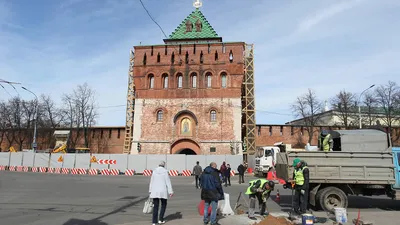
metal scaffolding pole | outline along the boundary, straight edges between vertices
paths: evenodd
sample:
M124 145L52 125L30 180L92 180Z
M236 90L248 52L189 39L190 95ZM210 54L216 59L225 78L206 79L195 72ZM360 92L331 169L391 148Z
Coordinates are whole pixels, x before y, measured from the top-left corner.
M256 131L255 108L255 93L254 70L254 44L246 44L244 54L244 64L245 68L244 69L245 75L244 77L242 98L243 98L242 104L243 114L244 119L243 122L243 142L246 148L247 154L251 155L255 154L256 148Z
M133 50L130 50L130 61L129 70L128 77L129 75L128 82L127 100L126 119L125 136L124 140L124 144L123 153L126 154L130 154L131 152L131 148L133 136L134 118L135 95L135 89L133 73L134 61L134 54Z

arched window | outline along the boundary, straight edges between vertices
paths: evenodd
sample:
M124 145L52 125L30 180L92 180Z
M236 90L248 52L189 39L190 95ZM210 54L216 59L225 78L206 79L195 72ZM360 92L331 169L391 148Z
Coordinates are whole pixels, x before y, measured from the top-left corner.
M211 110L210 113L210 120L211 122L215 122L216 120L216 111L215 110Z
M192 88L196 88L197 86L197 74L196 73L192 73L191 76L191 86Z
M182 74L179 73L177 76L177 82L178 80L177 85L178 88L182 88L183 84L183 78Z
M209 72L207 72L206 75L206 86L207 88L211 88L212 86L212 74Z
M167 74L163 74L163 88L166 89L168 88L168 75Z
M157 112L157 120L158 122L163 121L163 112L164 111L160 110L158 111Z
M221 73L221 86L222 88L226 88L227 86L227 76L225 72Z
M148 76L149 84L149 89L153 89L154 87L154 76L155 75L151 74Z

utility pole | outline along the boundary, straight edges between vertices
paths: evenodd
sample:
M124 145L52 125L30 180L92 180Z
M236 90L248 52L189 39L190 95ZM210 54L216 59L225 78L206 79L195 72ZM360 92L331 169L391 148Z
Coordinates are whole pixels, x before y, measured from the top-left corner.
M24 90L29 92L35 96L36 100L35 113L34 117L35 119L34 124L34 128L33 141L32 146L33 152L36 152L37 145L36 141L37 131L37 126L38 110L38 99L35 93L31 91L24 87L21 88L24 89Z

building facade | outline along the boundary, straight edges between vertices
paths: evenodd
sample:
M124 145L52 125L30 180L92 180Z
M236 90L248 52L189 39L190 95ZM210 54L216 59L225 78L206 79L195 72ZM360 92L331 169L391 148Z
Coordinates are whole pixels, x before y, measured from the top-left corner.
M242 147L241 143L242 135L242 86L244 75L244 42L223 42L198 8L183 21L162 45L134 46L134 57L133 76L135 87L134 124L131 154L242 154Z

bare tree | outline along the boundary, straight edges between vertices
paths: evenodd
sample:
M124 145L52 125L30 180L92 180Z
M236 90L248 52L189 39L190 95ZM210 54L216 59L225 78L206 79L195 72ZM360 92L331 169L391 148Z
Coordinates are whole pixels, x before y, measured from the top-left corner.
M376 99L378 107L382 108L384 112L385 116L384 116L383 120L385 124L388 128L390 133L392 132L393 123L394 124L400 121L400 113L399 115L400 109L399 110L400 104L399 103L400 87L394 82L389 80L388 84L379 86L375 91Z
M341 90L335 97L331 99L331 103L334 109L334 110L338 112L338 116L341 121L342 125L347 129L354 118L355 109L356 103L355 105L355 100L356 98L354 94L350 92L346 92L345 90Z
M66 121L70 128L72 134L72 129L76 129L76 131L71 144L72 144L74 147L81 136L81 130L83 130L84 145L87 149L89 146L89 128L95 124L95 120L97 116L97 111L95 101L95 94L94 90L89 87L87 83L78 86L71 94L64 95L63 100L66 107L64 110L66 117Z
M304 128L308 134L309 138L308 139L308 143L311 143L314 133L318 130L314 128L320 123L321 117L321 113L323 108L322 103L317 97L314 91L308 88L308 92L301 96L297 98L295 102L293 103L291 107L294 114L297 118L301 118L303 122Z
M367 114L367 118L364 118L365 123L369 125L370 126L374 125L375 120L379 117L376 116L377 112L377 101L375 97L372 93L367 92L364 96L363 105L364 103L365 109L365 113Z

